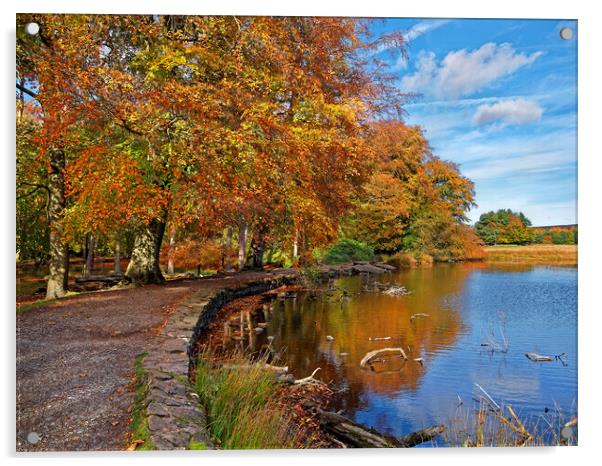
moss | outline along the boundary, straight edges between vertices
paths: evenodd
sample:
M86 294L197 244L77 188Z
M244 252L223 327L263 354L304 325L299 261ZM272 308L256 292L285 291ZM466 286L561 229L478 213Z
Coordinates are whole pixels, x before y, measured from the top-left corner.
M146 376L146 371L143 362L148 353L143 353L136 356L134 364L135 368L134 394L134 401L132 407L132 412L130 428L131 434L132 440L140 440L144 441L135 450L154 450L155 448L151 440L148 425L148 419L145 402L147 397L148 387Z
M208 450L208 446L204 443L203 442L199 442L192 440L191 440L188 446L188 449L191 450Z

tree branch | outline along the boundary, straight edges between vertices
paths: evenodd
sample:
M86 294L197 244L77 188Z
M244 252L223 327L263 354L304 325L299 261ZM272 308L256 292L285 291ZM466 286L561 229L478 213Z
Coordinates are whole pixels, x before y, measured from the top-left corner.
M37 93L25 87L21 84L17 82L16 83L16 87L21 91L29 95L34 98L37 98Z

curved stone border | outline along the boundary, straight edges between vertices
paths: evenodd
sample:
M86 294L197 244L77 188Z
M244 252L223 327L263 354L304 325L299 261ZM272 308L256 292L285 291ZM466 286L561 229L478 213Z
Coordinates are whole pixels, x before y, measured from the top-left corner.
M189 449L193 443L196 447L203 446L210 450L214 448L208 428L206 412L189 382L189 376L196 360L196 348L198 340L204 329L226 303L239 298L261 293L294 282L297 276L294 272L284 271L260 280L257 279L223 288L212 287L209 281L207 287L194 293L178 306L159 334L163 341L150 349L143 362L148 388L146 400L146 409L151 441L158 450Z
M250 278L245 282L239 281L225 287L207 281L207 287L195 292L177 307L160 333L163 342L149 349L143 363L149 388L146 403L146 409L151 440L158 450L188 449L193 445L214 449L207 423L207 415L189 381L197 356L196 349L198 341L206 327L224 305L236 299L265 292L286 285L295 283L298 279L298 274L292 270L282 270L271 274L263 279ZM333 266L321 266L318 270L322 278L334 277L344 275L385 273L396 268L381 263L356 262Z

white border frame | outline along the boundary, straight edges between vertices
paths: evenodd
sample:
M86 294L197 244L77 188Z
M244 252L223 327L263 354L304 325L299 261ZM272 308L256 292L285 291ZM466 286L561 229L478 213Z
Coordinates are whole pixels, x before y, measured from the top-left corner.
M602 231L600 219L601 183L598 179L601 172L600 134L598 113L602 104L600 97L602 82L600 59L601 32L600 16L596 14L594 1L547 1L505 0L501 2L488 2L471 0L396 2L381 0L306 0L295 2L280 0L223 0L212 2L197 0L178 1L152 0L127 2L60 0L51 3L43 0L21 0L15 5L2 3L3 68L1 93L3 100L0 129L5 143L2 159L3 220L12 227L2 230L3 240L0 259L2 273L4 332L2 367L8 384L2 386L3 417L0 436L3 453L11 463L19 458L29 461L37 459L47 464L99 463L108 460L116 464L163 464L170 462L197 464L208 461L220 464L281 464L306 466L308 462L331 465L341 461L360 464L370 460L385 463L426 463L506 465L510 462L541 462L566 465L568 461L587 462L600 455L596 448L601 403L596 394L600 379L599 371L600 337L597 329L602 328L598 303L598 266L600 259L599 235ZM17 12L104 13L124 14L129 13L352 16L381 17L520 18L575 19L579 20L578 156L580 249L579 266L579 447L558 448L498 449L436 449L393 451L358 450L340 451L264 451L192 452L15 454L15 345L15 315L13 311L15 289L14 266L14 169L15 126L13 97L15 44L15 16Z

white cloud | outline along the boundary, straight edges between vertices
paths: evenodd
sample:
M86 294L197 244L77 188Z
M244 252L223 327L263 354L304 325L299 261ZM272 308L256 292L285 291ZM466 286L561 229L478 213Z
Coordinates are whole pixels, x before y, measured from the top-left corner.
M404 35L404 39L408 42L414 40L424 34L434 30L445 24L451 20L441 19L436 20L429 20L418 23L408 30Z
M502 157L481 161L475 166L462 167L462 173L470 179L479 181L491 179L501 179L514 176L522 176L555 171L564 171L569 169L574 166L575 158L568 156L566 152L561 150L541 150L518 156L512 156L511 152ZM500 153L504 149L500 147Z
M499 122L502 124L513 124L522 125L534 122L540 120L543 113L543 109L536 102L523 99L518 99L514 100L505 100L489 105L485 104L478 107L473 117L473 122L478 125L488 124L495 122Z
M509 75L521 68L534 62L543 52L536 52L529 55L517 52L507 43L498 44L488 43L475 50L471 51L465 49L449 52L439 63L434 52L421 52L417 58L416 72L403 78L401 84L404 91L420 92L444 100L453 99L472 94L487 86L498 79Z

